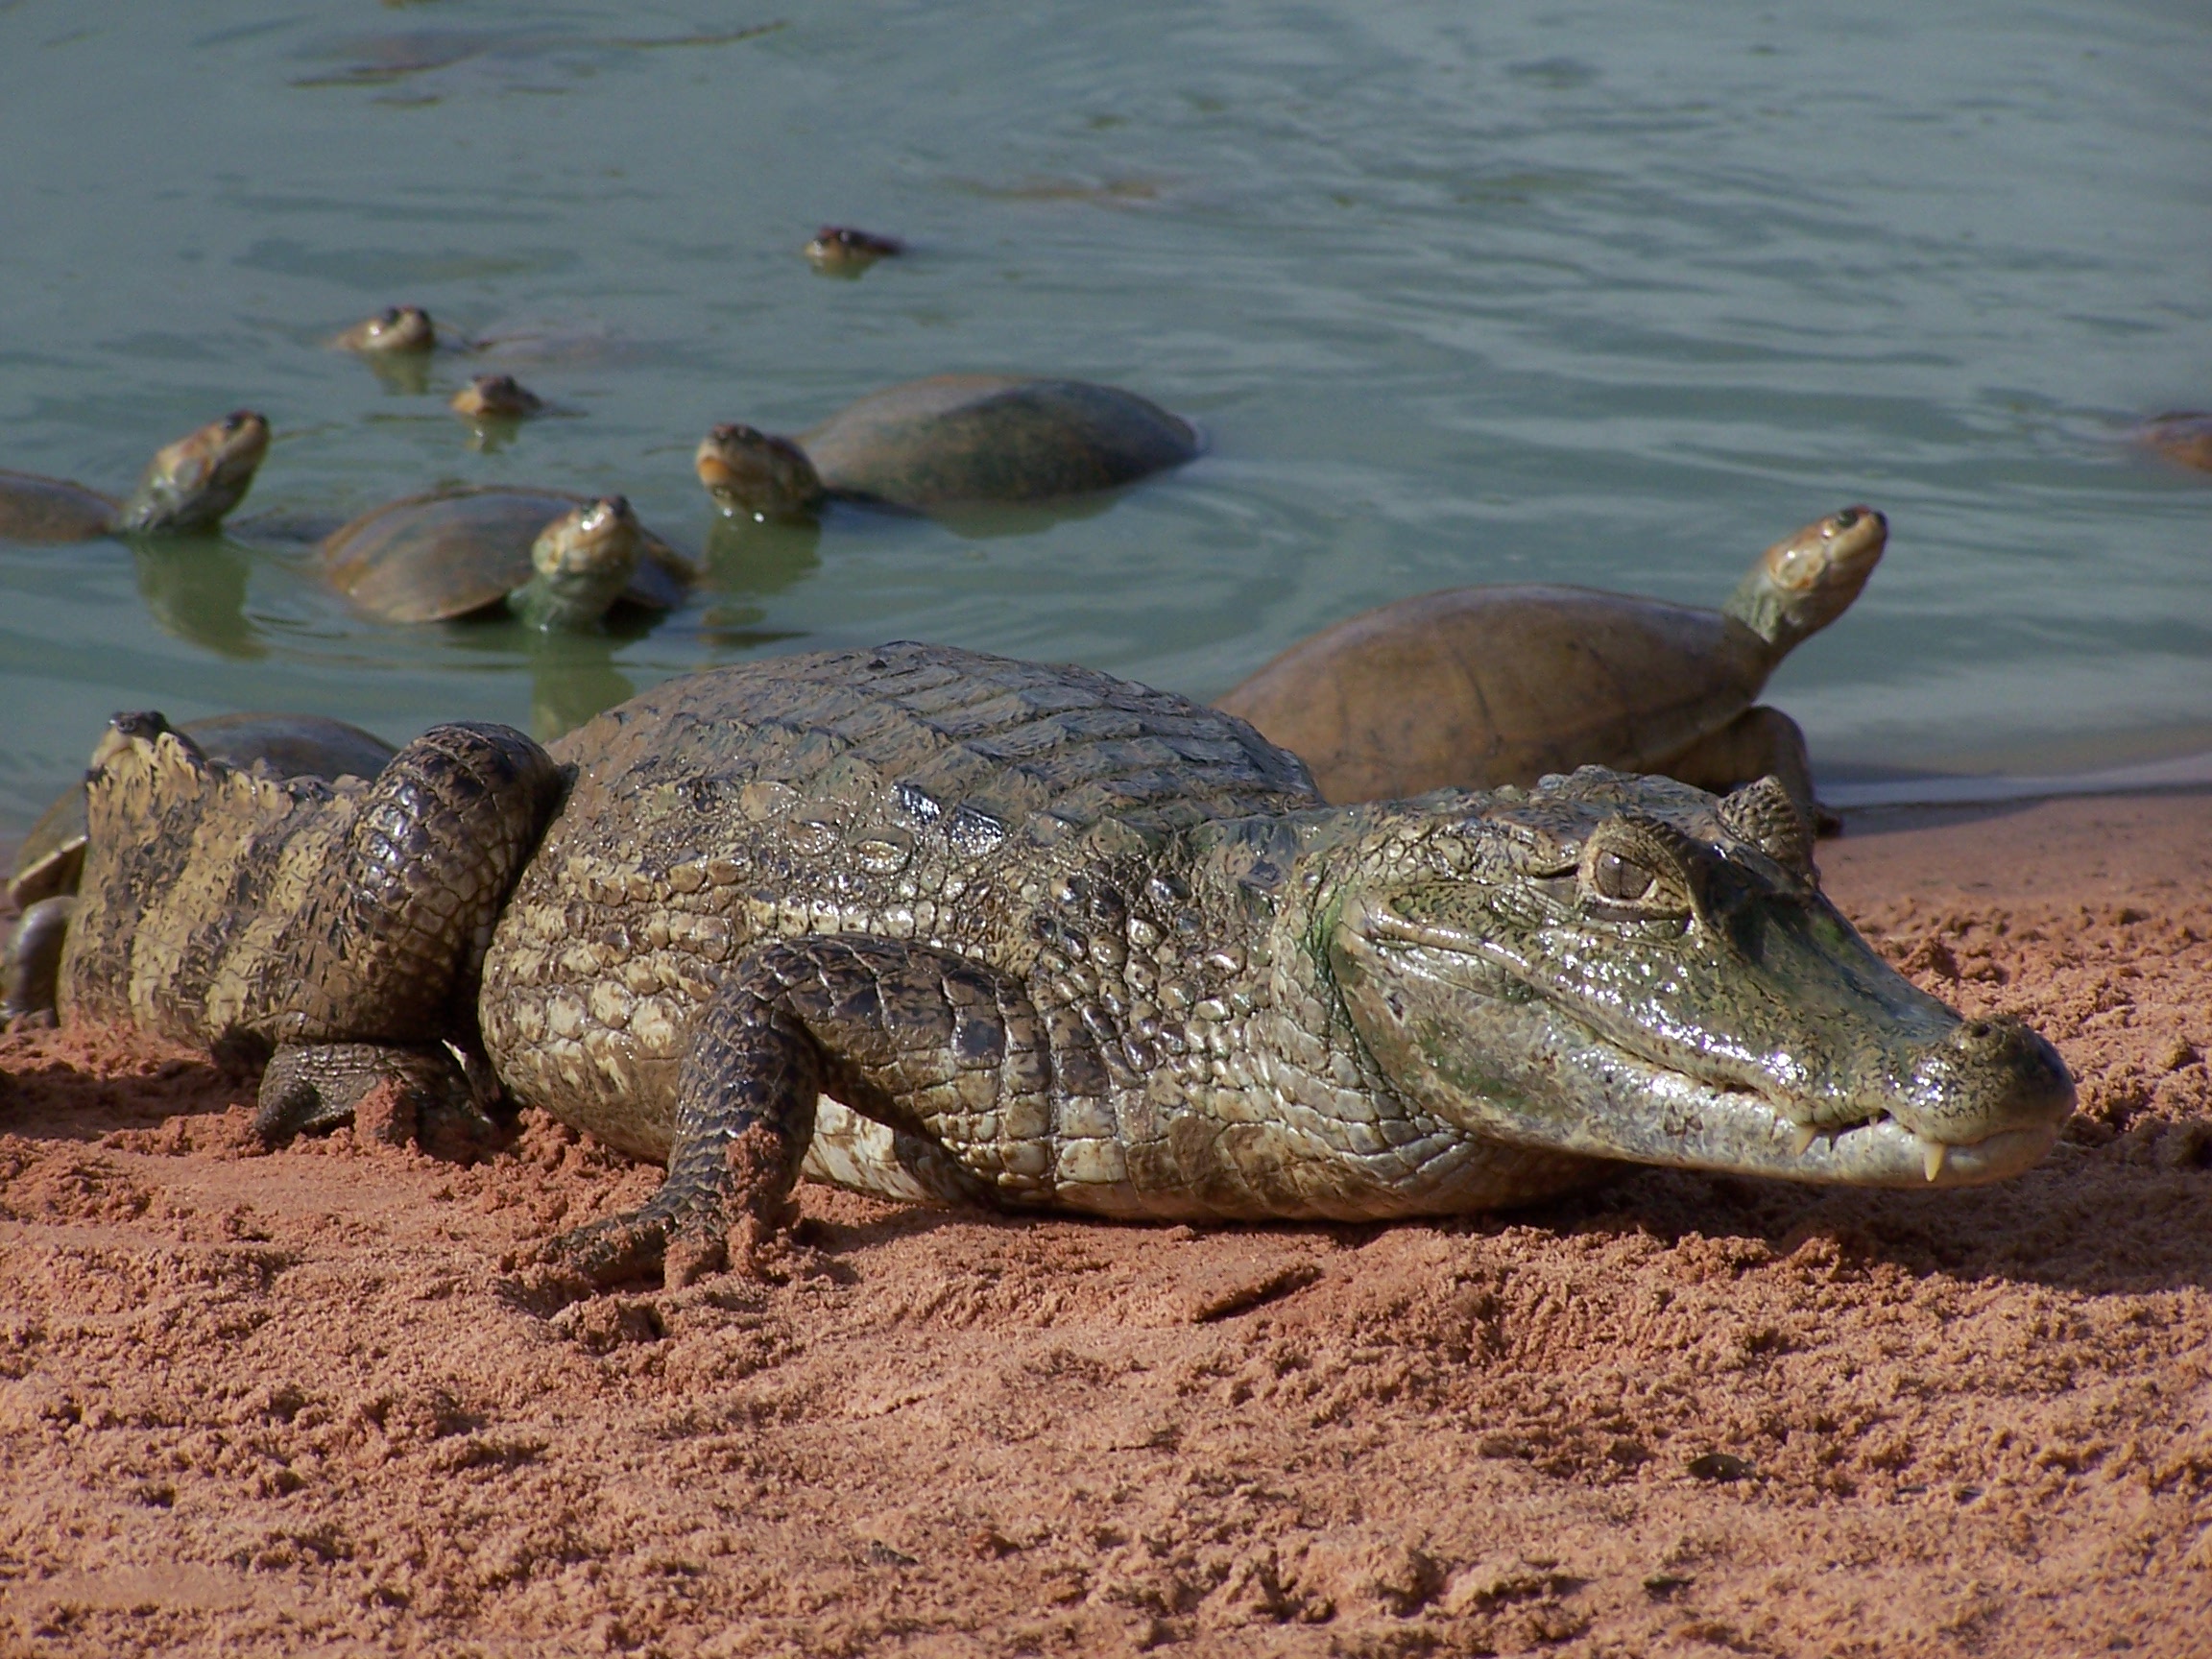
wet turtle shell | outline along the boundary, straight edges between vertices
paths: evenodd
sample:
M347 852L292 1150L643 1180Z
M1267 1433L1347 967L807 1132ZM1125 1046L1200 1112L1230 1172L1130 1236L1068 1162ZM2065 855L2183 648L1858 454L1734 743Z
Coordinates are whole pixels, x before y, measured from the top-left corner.
M1797 642L1839 614L1861 591L1886 545L1887 520L1868 507L1852 507L1812 523L1765 551L1721 612L1558 584L1470 587L1409 598L1348 619L1286 650L1217 702L1308 761L1325 797L1334 803L1400 798L1445 786L1526 785L1584 764L1671 775L1719 790L1774 771L1809 811L1812 792L1799 733L1784 714L1752 706L1773 668Z
M895 386L862 398L794 440L768 437L745 426L719 426L701 446L697 462L702 481L726 508L776 517L810 512L830 496L916 511L993 503L1034 503L1115 488L1191 460L1201 449L1195 426L1132 392L1081 381L950 373Z
M541 533L554 520L597 498L556 491L490 487L432 493L388 503L349 522L322 541L321 554L326 578L366 613L390 621L413 623L459 617L496 607L537 574L531 552ZM649 609L665 611L680 603L696 576L688 560L648 531L641 535L640 559L621 600Z
M276 776L374 777L395 751L392 745L354 725L313 714L243 711L184 722L180 728L210 757L237 766L266 765ZM47 897L75 892L86 836L85 794L81 783L60 795L32 828L17 853L10 883L11 897L23 909Z
M122 503L83 484L0 469L0 539L30 542L70 542L109 535L211 532L246 493L270 444L270 429L263 416L240 409L208 423L156 452L132 497Z

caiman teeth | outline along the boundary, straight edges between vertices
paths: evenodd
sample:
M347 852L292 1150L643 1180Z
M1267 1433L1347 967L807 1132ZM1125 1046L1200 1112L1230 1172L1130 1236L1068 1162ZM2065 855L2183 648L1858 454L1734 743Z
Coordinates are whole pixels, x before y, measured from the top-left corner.
M1796 1127L1792 1144L1793 1155L1801 1157L1809 1151L1818 1138L1819 1132L1817 1126L1810 1124L1801 1124Z
M1948 1150L1946 1143L1922 1138L1921 1143L1926 1180L1932 1183L1937 1179L1943 1169Z

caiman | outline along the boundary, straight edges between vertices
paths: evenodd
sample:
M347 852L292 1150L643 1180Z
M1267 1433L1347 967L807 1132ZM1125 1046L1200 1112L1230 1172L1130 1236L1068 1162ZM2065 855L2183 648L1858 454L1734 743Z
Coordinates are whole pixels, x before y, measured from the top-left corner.
M271 1139L335 1121L387 1076L435 1109L465 1113L494 1087L670 1173L642 1210L552 1240L549 1260L602 1284L663 1266L672 1283L754 1255L786 1220L800 1173L889 1197L1167 1219L1385 1218L1455 1214L1545 1197L1631 1162L1870 1186L1964 1186L2018 1172L2051 1146L2075 1093L2056 1051L2016 1019L1965 1020L1887 967L1820 894L1806 825L1771 779L1719 798L1672 781L1587 768L1536 785L1355 806L1323 805L1302 762L1231 716L1099 673L904 643L732 666L663 684L541 750L504 727L436 727L367 784L260 779L207 761L156 716L121 716L91 777L91 851L61 976L64 1019L130 1019L267 1066L259 1124Z

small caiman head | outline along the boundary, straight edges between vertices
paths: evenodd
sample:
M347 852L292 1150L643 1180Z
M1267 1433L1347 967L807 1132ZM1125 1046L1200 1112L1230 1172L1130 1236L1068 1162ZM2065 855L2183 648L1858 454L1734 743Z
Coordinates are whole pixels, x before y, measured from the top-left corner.
M1719 798L1672 781L1587 768L1523 792L1442 793L1358 813L1357 833L1306 851L1318 864L1305 950L1337 993L1361 1044L1388 1085L1444 1119L1503 1141L1606 1158L1868 1185L1969 1184L2015 1174L2043 1156L2074 1104L2074 1083L2054 1047L2016 1019L1966 1020L1887 966L1820 893L1806 830L1773 779Z

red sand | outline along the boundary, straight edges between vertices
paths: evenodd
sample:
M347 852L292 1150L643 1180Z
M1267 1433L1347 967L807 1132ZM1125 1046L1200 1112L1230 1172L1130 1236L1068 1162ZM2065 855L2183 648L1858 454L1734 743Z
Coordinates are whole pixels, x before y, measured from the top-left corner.
M604 1297L542 1320L503 1294L500 1257L558 1227L637 1201L656 1180L539 1118L494 1162L463 1169L353 1132L261 1156L248 1142L244 1096L195 1056L104 1033L16 1033L0 1050L0 1653L1074 1654L1163 1647L1179 1654L2206 1654L2212 1632L2212 796L2048 804L2001 815L1862 818L1821 853L1832 893L1918 980L1968 1010L2020 1009L2059 1044L2082 1083L2082 1113L2042 1168L1983 1192L1863 1194L1647 1170L1576 1201L1451 1224L1194 1231L910 1213L812 1189L790 1280Z

